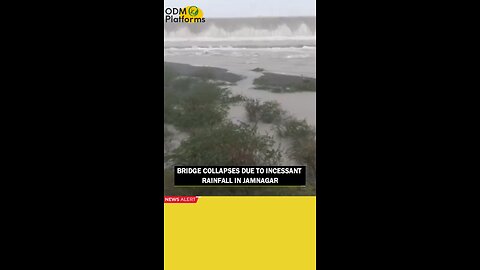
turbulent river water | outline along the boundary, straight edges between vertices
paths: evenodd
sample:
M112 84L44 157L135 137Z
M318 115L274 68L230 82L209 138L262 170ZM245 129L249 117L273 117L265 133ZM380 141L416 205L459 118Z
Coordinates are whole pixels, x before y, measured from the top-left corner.
M199 66L208 66L224 68L245 78L229 88L233 94L238 94L263 101L277 101L286 112L300 120L305 119L309 125L316 127L315 108L316 92L274 93L253 88L253 80L262 74L251 70L258 67L268 72L302 76L316 78L316 38L315 17L290 17L288 18L262 18L210 19L204 24L164 24L164 61L181 63ZM240 121L247 121L245 108L240 105L235 105L230 108L229 117L233 122ZM264 124L259 126L259 132L273 134L272 125ZM276 138L278 144L282 144L280 139ZM292 163L287 160L283 163Z

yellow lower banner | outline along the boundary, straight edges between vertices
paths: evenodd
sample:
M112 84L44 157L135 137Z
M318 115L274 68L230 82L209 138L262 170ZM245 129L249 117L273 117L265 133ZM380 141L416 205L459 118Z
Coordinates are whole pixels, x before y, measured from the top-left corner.
M271 270L295 269L302 270L314 270L316 265L316 197L309 196L201 196L196 203L164 203L164 270L204 269L209 270Z

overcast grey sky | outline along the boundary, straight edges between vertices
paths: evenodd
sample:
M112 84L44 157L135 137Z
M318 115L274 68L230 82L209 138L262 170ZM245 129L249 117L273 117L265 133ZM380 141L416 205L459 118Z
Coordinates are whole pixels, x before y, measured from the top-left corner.
M165 7L183 7L189 5L197 6L203 11L206 18L219 17L256 17L260 16L264 17L281 16L316 16L315 5L315 0L165 0Z

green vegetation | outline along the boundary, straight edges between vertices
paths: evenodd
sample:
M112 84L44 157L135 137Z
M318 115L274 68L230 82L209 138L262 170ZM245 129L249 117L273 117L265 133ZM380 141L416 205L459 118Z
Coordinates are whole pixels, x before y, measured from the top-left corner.
M229 104L246 100L242 95L232 96L228 90L206 80L190 77L178 76L169 79L164 88L165 104L164 122L173 125L179 129L190 134L189 138L181 143L179 147L166 155L167 160L179 165L277 165L281 157L280 151L273 148L274 141L272 137L264 135L258 135L255 127L245 124L236 125L227 120L226 116ZM262 105L261 119L273 122L276 112L280 111L278 103L268 102ZM164 128L164 139L171 135L168 130ZM166 77L173 73L169 72Z
M164 142L166 142L173 134L172 132L168 130L166 126L164 126Z
M247 98L241 95L237 95L231 96L230 95L226 98L225 102L230 103L237 103L242 102L247 100Z
M314 176L316 176L316 141L315 137L306 137L302 138L297 138L292 141L292 145L289 148L287 152L290 158L296 161L300 164L305 165L311 170L309 173Z
M215 77L214 72L209 69L200 69L196 71L192 74L192 76L200 78L205 80L206 79L211 79L211 80L215 79Z
M275 101L267 101L266 103L265 101L261 107L260 120L266 123L273 123L281 120L285 112L282 110L279 103Z
M255 99L247 99L245 103L245 109L246 109L249 121L254 122L258 122L260 118L261 108L260 101Z
M283 120L281 124L282 125L277 125L277 132L280 137L287 138L303 138L313 136L315 135L315 132L313 128L307 124L306 120L301 120L301 121L291 117L288 118Z
M172 160L175 165L208 166L220 165L225 166L236 165L240 166L245 165L275 165L279 163L281 156L280 150L273 148L274 142L272 137L264 135L257 135L256 128L245 124L236 125L230 122L225 122L221 124L210 128L203 129L184 142L176 149L172 153L168 158Z
M164 86L166 86L170 84L173 80L173 79L177 77L178 75L175 71L167 66L165 66L164 69Z
M281 124L277 125L277 133L280 137L290 139L291 144L287 151L288 156L292 159L303 165L307 165L307 168L311 168L310 172L311 176L316 176L316 134L314 128L308 125L306 121L304 120L301 121L290 117L291 118L284 119Z
M230 73L225 69L212 67L198 66L194 66L186 64L174 63L164 62L164 68L167 69L175 70L175 75L180 76L195 77L204 80L208 80L221 81L225 82L234 83L242 79L243 77L237 74Z
M256 122L261 121L265 123L275 123L280 121L285 113L281 108L279 103L275 101L269 101L262 103L256 99L247 99L245 103L245 109L246 109L249 121Z
M315 177L316 173L316 136L314 128L307 124L306 120L298 120L290 116L287 116L285 111L282 110L277 102L271 101L262 103L258 100L254 99L246 99L245 106L249 121L256 123L259 121L266 123L274 123L277 129L277 133L279 137L287 139L290 141L290 145L287 150L288 157L300 164L307 165L310 169L311 177Z
M260 77L255 79L253 82L257 89L271 91L277 93L287 93L305 91L309 91L313 92L316 91L316 79L312 78L303 77L287 75L271 73L265 73Z
M226 115L228 106L224 101L228 98L228 92L221 88L205 81L193 78L178 78L172 81L170 85L165 87L165 107L164 122L173 124L180 129L186 131L190 131L197 128L214 125L220 123Z
M179 144L178 136L164 125L164 182L165 194L186 195L295 195L316 194L315 173L316 143L315 130L307 124L305 120L300 121L288 116L278 102L272 101L262 102L239 95L233 95L225 86L233 82L237 75L224 73L225 71L212 69L203 71L196 67L192 70L184 65L179 65L176 69L165 66L164 83L164 95L165 99L164 124L171 124L175 130L186 132L188 136L175 148ZM173 186L173 172L171 165L211 166L220 165L224 166L261 165L279 165L283 154L276 146L273 136L258 134L256 127L259 121L276 125L278 136L289 141L287 152L288 157L302 165L308 165L307 187L275 188L220 188L222 189L187 187L177 188ZM229 104L243 102L246 109L249 121L256 124L249 123L234 124L227 119ZM220 75L230 79L230 83L225 83L218 79Z

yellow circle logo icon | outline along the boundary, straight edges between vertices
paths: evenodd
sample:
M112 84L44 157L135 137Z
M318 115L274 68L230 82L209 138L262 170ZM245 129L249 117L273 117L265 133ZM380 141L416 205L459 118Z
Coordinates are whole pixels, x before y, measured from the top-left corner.
M185 21L186 22L190 23L201 22L203 17L203 11L199 8L195 6L186 6L185 9L186 10L185 14L184 14L179 17L182 17Z

